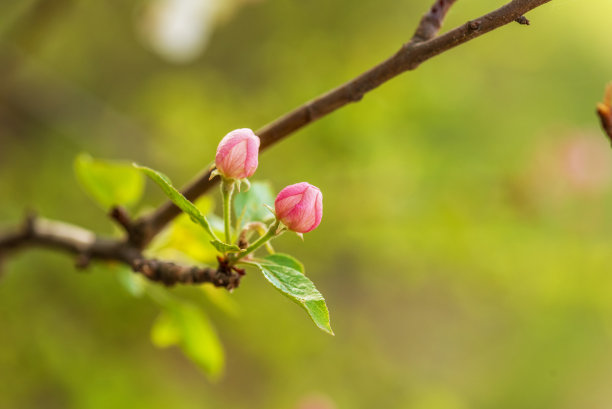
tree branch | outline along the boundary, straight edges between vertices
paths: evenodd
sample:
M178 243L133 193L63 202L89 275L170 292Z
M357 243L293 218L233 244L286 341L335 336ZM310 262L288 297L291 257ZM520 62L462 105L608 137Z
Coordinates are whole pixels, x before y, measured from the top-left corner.
M77 266L84 267L93 259L118 261L126 264L152 281L159 281L166 285L209 282L217 286L231 289L237 287L244 271L229 267L221 258L217 268L186 267L169 262L143 258L142 250L161 230L182 211L169 200L153 212L135 221L131 220L122 208L113 208L110 215L126 232L125 240L113 240L96 236L93 232L68 224L29 216L22 228L0 235L0 262L3 255L18 249L36 246L66 251L77 256ZM350 81L306 103L256 131L261 140L261 151L303 127L350 103L359 101L367 93L402 73L416 68L422 63L433 57L495 29L521 18L527 12L552 0L513 0L502 7L454 29L441 36L436 36L449 9L457 0L438 0L422 18L412 39L401 47L396 54ZM211 170L201 173L182 190L185 197L192 201L208 191L217 181L209 179Z
M429 40L436 36L441 28L445 17L450 7L454 4L456 0L437 0L426 14L422 18L412 38L411 42L420 42Z
M207 267L183 266L170 262L145 258L139 249L123 241L101 238L97 236L91 231L67 223L40 218L30 215L20 229L0 234L0 260L10 252L30 247L40 247L59 250L77 255L77 267L84 268L93 260L119 261L128 265L136 272L140 273L150 280L160 282L166 285L202 283L208 282L219 287L224 287L230 290L238 286L243 272L230 269L221 259L217 269Z
M261 139L261 150L266 149L275 143L303 127L333 112L349 103L360 101L365 94L402 73L416 68L422 63L435 56L502 26L515 21L529 11L552 0L513 0L502 7L454 29L443 35L424 41L419 40L436 34L446 13L455 0L436 0L435 4L422 19L412 40L403 46L396 54L352 80L308 102L261 128L256 133ZM143 240L133 244L143 248L161 230L180 213L180 209L169 200L152 213L138 220L135 227L139 232L138 236ZM218 180L209 180L210 171L205 171L188 184L182 191L185 197L193 201L208 191Z

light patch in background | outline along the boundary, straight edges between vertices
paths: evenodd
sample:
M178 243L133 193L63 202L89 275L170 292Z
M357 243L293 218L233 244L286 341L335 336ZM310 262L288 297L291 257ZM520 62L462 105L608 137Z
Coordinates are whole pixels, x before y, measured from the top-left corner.
M538 190L546 192L552 189L557 191L561 196L567 196L576 195L597 197L609 191L612 185L612 154L607 139L598 133L587 130L576 130L551 141L538 148L533 159L532 170L532 180L537 180ZM556 198L561 201L561 197Z
M303 397L294 409L337 409L337 407L333 401L329 396L321 394L314 394Z
M259 2L263 0L153 0L145 4L144 12L139 16L138 26L140 34L147 45L160 56L169 61L176 63L188 63L199 57L205 50L216 27L221 23L229 19L243 4Z

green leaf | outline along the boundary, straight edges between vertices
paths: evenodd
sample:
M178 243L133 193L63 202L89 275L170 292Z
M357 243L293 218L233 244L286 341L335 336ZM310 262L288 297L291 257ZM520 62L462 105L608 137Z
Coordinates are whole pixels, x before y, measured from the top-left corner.
M143 172L162 188L164 192L173 203L183 211L195 222L201 225L215 241L218 241L207 219L197 207L180 193L172 184L167 176L150 168L134 164L133 166Z
M329 313L324 298L311 281L295 266L296 260L289 256L281 255L277 260L284 264L279 264L268 258L262 260L258 260L245 263L257 266L268 281L286 296L306 310L313 321L318 327L329 334L334 335L330 325L330 320Z
M74 170L77 178L84 191L95 201L100 204L103 208L107 209L115 205L121 205L129 207L135 205L141 199L144 189L144 178L142 174L135 169L128 163L112 161L97 160L86 154L80 154L75 158L74 165Z
M270 184L267 182L253 182L250 189L248 191L235 194L234 199L234 211L236 215L236 223L239 231L247 223L251 221L265 221L275 217L265 208L264 204L268 205L273 207L275 197Z
M220 341L211 323L202 310L191 304L174 300L170 303L166 303L165 308L160 314L154 324L151 331L151 340L157 346L163 348L174 345L178 345L187 357L195 363L209 376L213 379L217 379L221 374L224 364L224 352Z
M178 345L181 339L180 330L176 324L172 316L162 310L158 316L151 329L151 340L154 345L159 348L166 348L174 345Z
M210 237L208 233L203 230L199 224L193 223L189 217L184 212L173 221L169 228L156 235L154 239L147 249L147 253L153 255L158 258L173 260L191 264L195 263L214 264L217 262L216 257L218 252L210 243ZM193 202L208 219L214 231L218 234L223 232L217 232L215 226L215 220L212 216L213 204L211 198L207 196L204 196ZM222 220L220 225L223 226Z
M272 262L276 264L282 265L293 269L298 271L303 274L305 274L305 269L303 264L292 256L282 253L276 253L266 256L264 259Z
M218 240L211 240L210 242L218 251L222 253L233 252L240 252L244 250L240 249L237 245L232 245L224 243Z

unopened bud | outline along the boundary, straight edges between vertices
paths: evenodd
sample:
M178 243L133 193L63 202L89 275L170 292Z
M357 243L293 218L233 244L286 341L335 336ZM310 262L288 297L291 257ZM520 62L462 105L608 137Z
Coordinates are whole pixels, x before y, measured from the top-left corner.
M225 136L221 141L218 146L215 159L215 164L218 171L223 177L230 179L243 179L252 176L258 165L258 154L260 143L260 139L255 135L251 129L244 128L232 131Z
M299 233L306 233L314 229L320 224L322 217L322 193L318 188L305 182L302 182L285 187L278 195L275 201L275 210L278 221L279 220L292 231Z

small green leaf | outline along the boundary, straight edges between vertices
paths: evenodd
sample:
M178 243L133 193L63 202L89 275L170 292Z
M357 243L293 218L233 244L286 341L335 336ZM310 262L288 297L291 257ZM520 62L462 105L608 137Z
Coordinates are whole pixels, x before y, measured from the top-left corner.
M144 189L144 178L142 174L135 169L128 163L112 161L97 160L86 154L80 154L75 158L74 165L74 170L77 178L84 191L95 201L100 204L103 208L107 209L115 205L121 205L129 207L134 205L141 199Z
M276 259L283 262L283 264L279 264L269 259L258 260L245 263L257 266L268 281L287 297L305 309L315 324L321 329L329 334L334 335L330 325L330 320L329 313L324 298L311 281L299 270L289 265L298 261L289 256L292 260L284 256Z
M274 216L266 209L264 205L273 206L275 197L269 182L253 182L250 189L248 191L235 194L234 199L234 209L236 216L236 223L239 231L247 223L253 221L264 221L272 219Z
M220 341L211 323L202 310L191 304L174 300L170 303L166 303L165 308L160 314L151 330L151 340L157 346L163 348L174 345L180 346L186 356L195 363L209 376L213 379L217 379L221 374L224 364L224 352Z
M298 271L303 274L305 274L305 269L303 264L292 256L282 253L275 253L265 257L265 259L274 263L288 267Z
M233 252L237 252L244 251L235 245L232 245L224 243L218 240L211 240L210 242L218 251L222 253Z
M134 164L133 166L143 172L162 188L164 192L173 203L182 210L195 222L201 225L215 241L218 241L207 219L197 207L180 193L172 184L167 176L150 168Z
M151 341L157 348L165 348L179 344L181 337L180 331L171 315L163 311L158 316L151 329Z

